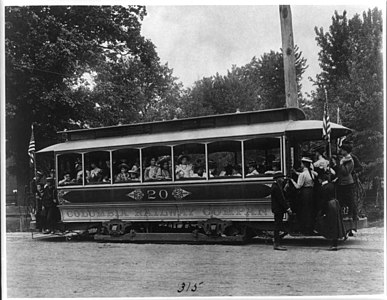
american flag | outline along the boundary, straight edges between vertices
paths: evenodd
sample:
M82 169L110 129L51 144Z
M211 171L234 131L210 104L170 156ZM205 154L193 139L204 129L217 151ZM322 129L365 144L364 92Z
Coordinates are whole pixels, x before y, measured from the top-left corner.
M328 111L328 106L326 102L324 105L323 123L323 136L322 134L323 139L325 139L329 142L330 140L331 128L329 116Z
M33 125L31 125L31 129L32 131L29 145L28 150L28 154L30 158L30 165L32 166L34 165L35 155L34 157L35 151L35 142L33 129Z

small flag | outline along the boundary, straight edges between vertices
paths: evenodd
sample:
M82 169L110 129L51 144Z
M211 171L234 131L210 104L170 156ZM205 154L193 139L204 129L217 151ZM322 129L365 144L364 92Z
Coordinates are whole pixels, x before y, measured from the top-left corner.
M32 166L34 165L35 155L34 157L35 151L35 142L33 129L33 125L31 125L31 129L32 131L29 145L28 150L28 154L30 158L30 165Z
M329 116L328 111L328 106L326 102L324 105L323 123L323 133L322 137L328 141L330 141L331 128Z

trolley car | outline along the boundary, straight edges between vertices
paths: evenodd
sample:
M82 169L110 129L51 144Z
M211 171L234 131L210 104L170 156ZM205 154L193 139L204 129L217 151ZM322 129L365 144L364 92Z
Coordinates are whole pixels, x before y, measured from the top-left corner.
M273 230L274 226L270 195L274 172L282 171L287 176L301 154L301 145L306 142L322 139L322 121L306 119L304 112L296 107L199 117L175 120L59 132L65 142L50 146L37 152L53 152L55 158L56 184L61 219L59 224L62 231L82 231L92 234L96 240L135 242L148 241L205 242L244 242L258 233ZM350 133L350 129L331 122L331 138L335 139ZM294 221L285 215L285 223L290 234L294 231ZM187 175L176 173L178 167L190 169ZM155 175L161 166L156 166L161 161L163 171ZM351 223L346 225L348 229L354 228Z

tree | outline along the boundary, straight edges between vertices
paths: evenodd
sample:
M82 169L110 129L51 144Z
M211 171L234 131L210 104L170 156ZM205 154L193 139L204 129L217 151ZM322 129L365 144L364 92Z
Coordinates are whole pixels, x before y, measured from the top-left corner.
M286 99L285 94L283 61L282 53L272 51L263 55L258 59L255 57L247 64L241 67L233 66L231 70L224 76L217 74L215 76L205 77L195 83L193 88L187 90L181 101L181 108L185 116L192 116L227 113L238 111L244 111L284 107ZM307 67L306 62L298 48L299 47L295 47L296 59L296 69L299 97L301 97L301 82L302 75Z
M273 50L268 53L264 53L258 60L254 56L250 63L243 67L247 72L249 80L251 83L259 86L260 106L261 109L266 109L283 107L286 105L285 86L284 75L283 56L282 52L274 52ZM302 98L301 90L302 86L301 83L302 76L308 66L306 63L306 59L302 57L302 53L296 44L294 51L295 55L296 78L297 82L298 98Z
M354 129L353 135L348 138L354 142L354 151L364 163L370 164L376 161L382 161L383 155L383 83L382 30L382 20L381 11L376 8L363 13L362 18L356 14L352 19L347 20L345 10L341 16L336 11L328 32L315 28L318 44L321 48L319 55L320 64L322 71L317 77L315 83L318 89L312 94L313 118L322 119L322 108L325 101L324 89L326 90L329 102L331 119L335 120L338 106L340 110L340 115L343 125Z
M7 144L7 153L14 156L17 163L17 175L20 191L22 186L28 179L28 163L27 150L30 134L30 125L35 122L35 133L37 148L41 148L56 141L56 132L68 128L76 128L98 124L109 125L112 119L103 119L95 108L97 105L94 96L104 105L98 96L108 95L108 89L103 95L102 90L110 85L116 89L116 93L110 95L114 97L124 90L124 85L117 91L117 80L109 83L102 80L111 80L114 76L108 72L115 72L122 75L124 71L119 69L123 61L124 70L133 72L124 79L132 86L148 85L148 89L143 87L140 101L153 103L149 105L156 110L163 97L170 97L168 88L176 88L171 82L171 71L165 66L161 66L153 43L140 35L141 22L146 14L145 7L139 6L124 7L120 6L26 6L22 7L5 7L6 98ZM96 83L101 85L93 92L82 84L82 76L86 73L97 74ZM129 106L125 104L119 109L125 109L129 120L139 106ZM136 68L143 72L138 76L132 76ZM115 99L111 102L115 104L119 101ZM120 99L128 95L121 94Z
M92 99L89 103L89 107L85 107L85 110L90 112L88 118L88 126L92 127L107 126L157 120L170 119L175 117L176 103L180 96L181 84L177 83L175 78L172 74L172 70L168 68L168 65L162 65L158 63L152 63L149 67L140 61L124 57L117 62L108 62L101 64L101 68L95 78L95 88L88 92L86 96Z

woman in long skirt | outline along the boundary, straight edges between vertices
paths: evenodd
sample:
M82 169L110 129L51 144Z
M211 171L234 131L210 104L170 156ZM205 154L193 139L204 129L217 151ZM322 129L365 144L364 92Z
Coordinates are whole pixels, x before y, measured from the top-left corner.
M296 189L300 190L299 200L301 203L300 208L298 212L300 219L301 224L302 222L303 231L308 234L313 234L314 224L314 211L313 194L314 180L318 174L311 169L312 160L304 156L301 160L301 166L303 170L299 175L296 183L292 178L291 180Z
M322 202L322 209L319 213L317 219L316 228L318 232L326 238L332 240L332 244L330 250L337 251L338 239L342 238L346 236L345 229L342 218L341 209L339 202L335 197L335 187L333 183L328 181L328 176L324 174L322 177L322 181L320 190L320 194Z

